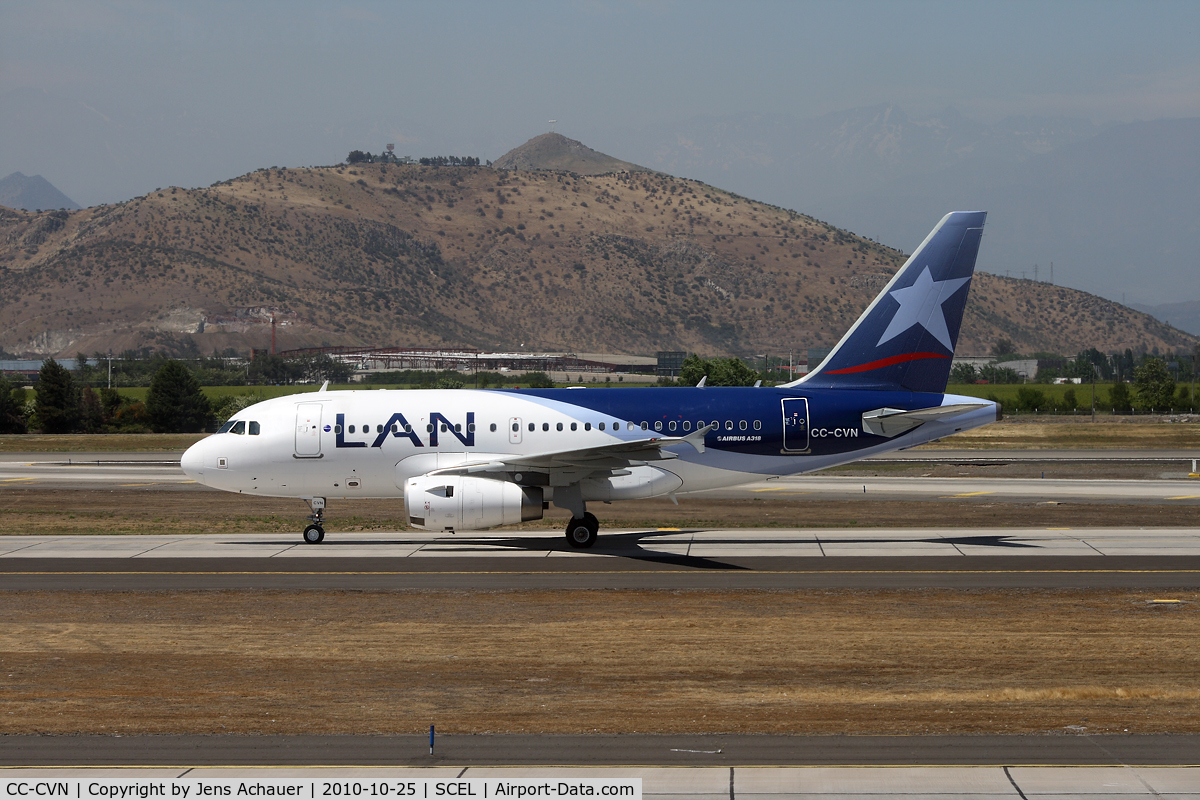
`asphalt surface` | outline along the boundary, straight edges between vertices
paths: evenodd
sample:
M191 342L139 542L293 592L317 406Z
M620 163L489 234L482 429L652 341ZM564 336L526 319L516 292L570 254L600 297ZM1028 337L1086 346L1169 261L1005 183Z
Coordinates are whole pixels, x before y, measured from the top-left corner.
M891 453L886 458L866 459L860 464L912 464L918 462L983 466L1020 462L1028 464L1091 461L1098 463L1151 466L1160 479L1036 478L974 476L954 477L868 477L826 473L778 478L697 493L692 496L716 499L738 499L805 496L806 500L861 498L929 499L982 498L1000 501L1173 503L1200 506L1200 479L1189 479L1192 451L989 451L985 454L969 451ZM211 491L188 478L178 467L178 462L160 454L6 454L0 457L0 486L54 487L60 489L114 489L135 488L143 490Z
M429 735L361 736L219 736L197 735L115 736L0 736L0 766L167 766L334 765L351 766L611 765L698 766L875 765L1140 765L1187 766L1200 764L1200 734L1102 735L1069 732L1040 735L912 736L633 735L438 735L434 756L428 755Z
M651 558L577 558L475 557L402 559L353 557L324 559L272 558L0 558L0 590L203 590L226 589L286 590L639 589L883 589L936 588L955 589L1034 588L1161 589L1166 593L1200 589L1200 556L1031 556L739 557L722 560L690 558L669 554Z

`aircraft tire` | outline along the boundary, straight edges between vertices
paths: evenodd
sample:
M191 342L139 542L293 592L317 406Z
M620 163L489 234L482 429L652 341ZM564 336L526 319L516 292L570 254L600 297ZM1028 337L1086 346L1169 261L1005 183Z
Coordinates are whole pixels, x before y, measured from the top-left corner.
M583 518L572 518L566 529L566 537L569 545L574 548L583 549L592 547L596 542L599 526L597 518L592 513L585 513Z
M325 533L322 527L316 524L312 524L305 528L303 535L304 541L309 544L318 544L323 541Z

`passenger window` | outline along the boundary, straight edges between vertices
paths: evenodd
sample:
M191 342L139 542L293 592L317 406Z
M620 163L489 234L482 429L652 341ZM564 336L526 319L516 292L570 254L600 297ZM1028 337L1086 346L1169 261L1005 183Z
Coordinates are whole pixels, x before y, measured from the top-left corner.
M577 431L577 423L573 422L572 422L570 426L570 430L573 431Z
M448 426L444 423L443 422L440 426L440 430L443 434L444 433L448 431Z
M490 425L490 432L496 432L497 428L497 424L493 423L491 424Z
M338 434L342 433L343 429L341 425L339 424L334 426L334 432Z
M434 425L431 423L427 423L426 429L428 433L432 433L434 429Z
M461 423L459 423L454 425L454 429L456 433L457 432L461 433L462 429L462 427Z
M755 430L760 430L761 428L761 421L757 420L755 420L753 424L754 431Z
M646 421L642 421L640 425L641 429L641 430L645 431L649 429L649 425ZM631 426L632 428L632 423Z
M628 421L630 422L627 422L627 429L631 431L635 429L635 425L632 421ZM616 425L613 426L616 427Z
M512 431L515 432L519 432L519 423L514 422L512 425Z
M412 433L412 428L411 424L406 424L404 425L404 429L405 433Z
M237 421L233 427L231 432L238 435L245 435L245 421Z
M355 425L350 425L347 431L351 434L355 433ZM235 433L240 431L235 430Z
M528 430L531 432L535 431L536 427L534 423L529 423L528 426Z
M542 430L545 431L549 431L549 423L543 423L542 426Z
M661 431L663 426L661 421L656 421L654 424L654 429L657 431Z
M684 421L682 425L684 431L690 431L691 429L691 422L689 421Z
M673 420L668 423L668 430L672 432L676 430L677 425L676 421Z
M727 430L732 430L734 429L734 425L732 420L727 420L725 424L726 431Z
M603 422L599 422L598 428L601 432L605 430L605 425L607 425ZM588 427L590 428L590 423L588 423Z
M232 419L223 424L217 433L219 434L224 433L228 433L233 427L235 423Z
M471 433L475 432L475 423L469 423L468 426L468 432Z
M560 422L556 424L556 430L559 431L563 431L564 428L563 423Z
M259 422L255 421L250 421L248 425L248 429L249 435L253 435L255 436L260 435L260 426Z
M739 423L739 429L743 431L747 429L748 425L746 420L741 420Z

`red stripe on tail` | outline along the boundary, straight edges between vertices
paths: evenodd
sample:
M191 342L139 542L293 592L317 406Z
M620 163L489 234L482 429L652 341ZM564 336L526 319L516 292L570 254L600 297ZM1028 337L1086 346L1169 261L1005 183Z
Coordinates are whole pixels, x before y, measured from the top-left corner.
M917 360L940 358L950 358L950 356L936 353L925 352L923 353L913 353L894 356L860 365L826 372L831 375L856 373L868 371L890 366L900 363Z

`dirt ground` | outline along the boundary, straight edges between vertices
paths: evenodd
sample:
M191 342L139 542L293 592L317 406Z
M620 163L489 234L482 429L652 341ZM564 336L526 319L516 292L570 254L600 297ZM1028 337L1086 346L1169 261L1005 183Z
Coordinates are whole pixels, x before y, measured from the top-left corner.
M609 732L913 733L1036 732L1081 725L1093 732L1200 732L1200 596L1126 591L574 591L204 592L2 593L6 623L0 630L0 733L416 733L433 723L444 732ZM1164 607L1148 601L1166 596L1188 602Z
M1176 526L1196 524L1198 509L1190 500L1171 504L1065 503L949 497L930 500L861 499L837 500L773 496L749 499L681 498L678 507L665 498L590 505L604 528L657 527L702 528L742 528L997 527ZM15 486L0 491L0 509L9 535L162 534L300 532L308 511L301 501L273 498L253 498L200 488L152 490L126 489L49 489ZM401 500L331 501L328 511L328 531L408 531ZM543 520L496 530L558 529L566 526L569 513L551 507Z

